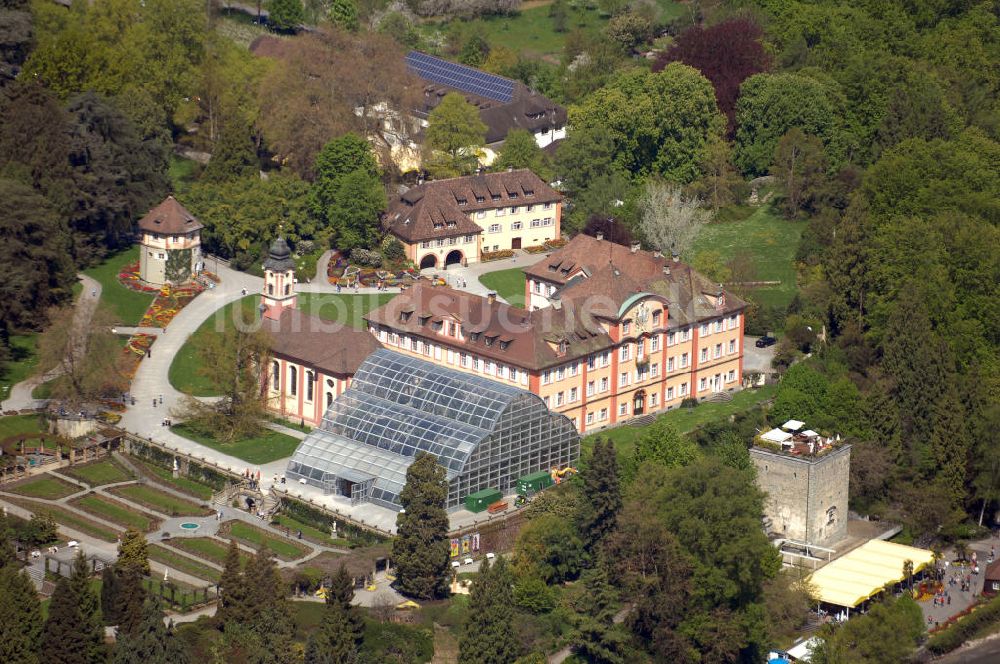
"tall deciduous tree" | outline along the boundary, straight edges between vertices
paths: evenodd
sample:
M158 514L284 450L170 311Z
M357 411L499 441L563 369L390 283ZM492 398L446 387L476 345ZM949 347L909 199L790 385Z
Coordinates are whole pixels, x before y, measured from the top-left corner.
M702 206L702 202L699 198L686 196L679 186L658 180L649 180L640 203L642 232L648 243L665 252L685 253L689 250L701 229L708 220L708 212Z
M819 664L835 664L846 660L860 664L873 664L892 661L906 661L913 652L924 631L924 620L919 606L910 596L904 595L898 599L892 598L874 604L867 614L855 618L837 627L827 626L821 632L819 642L810 654L810 661Z
M420 452L407 470L406 483L400 495L400 501L404 510L397 516L397 536L393 543L393 558L396 563L398 589L405 594L419 598L433 598L445 596L448 591L448 571L449 545L447 537L448 527L448 517L445 508L448 492L448 486L444 470L433 455Z
M583 542L577 532L573 522L551 514L544 514L533 519L522 527L515 543L513 560L520 576L536 576L546 583L560 583L575 579L580 573L584 566L586 555Z
M329 220L336 230L336 247L345 251L360 247L370 249L378 247L380 234L380 214L386 209L387 203L385 192L380 181L363 170L358 170L344 176L340 181L335 199L327 209Z
M298 27L305 21L305 11L301 0L269 0L268 5L269 16L268 19L271 25L277 29L282 31L291 32L297 31Z
M259 432L266 405L261 388L261 367L270 366L271 335L264 328L243 322L227 326L222 334L206 337L199 351L202 361L202 372L221 398L211 404L186 396L179 413L190 425L207 432L224 441L234 440Z
M617 517L622 505L617 456L613 441L609 439L598 439L594 446L590 461L582 472L584 505L581 510L580 521L580 528L587 550L593 554L599 549L605 540L614 530L617 524Z
M739 187L742 181L732 164L732 155L729 143L718 137L709 142L699 163L700 177L692 186L696 193L706 200L716 214L721 207L737 201Z
M89 638L88 627L84 623L78 604L78 599L71 586L68 578L62 577L58 582L52 596L47 619L44 624L39 645L40 652L44 654L45 661L55 664L94 664L89 655Z
M257 176L260 168L255 146L252 138L250 125L237 115L224 123L219 138L213 146L211 158L202 176L207 182L219 182Z
M26 573L13 564L7 564L0 568L0 661L24 664L40 664L38 649L42 623L39 601L33 583Z
M472 587L469 604L469 625L459 642L459 661L463 664L506 664L518 658L520 648L514 629L513 620L514 616L513 579L509 566L503 558L498 558L492 566L487 559L482 562L479 574Z
M747 175L764 175L773 161L776 146L781 137L793 127L797 127L805 133L819 137L835 163L840 161L843 152L840 107L840 92L833 83L823 82L800 73L780 73L776 74L757 74L749 78L742 84L736 108L736 165Z
M425 134L426 163L430 171L438 176L445 177L470 173L478 162L478 155L484 146L487 128L480 118L478 110L466 101L463 95L453 92L445 95L439 104L430 113Z
M650 464L655 464L668 468L680 468L690 465L702 456L698 445L687 436L680 433L674 425L664 418L659 418L645 430L638 440L628 463L626 475L630 481L634 480L642 468Z
M797 127L792 127L778 142L770 172L783 184L784 194L782 207L787 218L795 218L804 212L809 213L815 211L823 187L827 165L825 153L822 142L818 137L805 134Z
M509 132L492 167L497 170L528 168L545 180L551 179L552 173L545 154L539 146L530 131L517 129Z
M336 202L340 187L345 177L356 171L361 171L375 181L379 176L379 171L375 156L367 140L355 133L350 132L327 142L317 156L313 170L314 177L309 196L309 208L312 215L326 226L331 226L330 209Z
M659 57L653 67L653 71L659 71L670 62L679 61L700 71L713 85L719 108L728 118L730 133L734 128L735 109L741 83L747 78L768 68L771 59L762 44L763 32L758 24L751 18L740 17L722 21L710 26L695 25L682 32L668 50Z

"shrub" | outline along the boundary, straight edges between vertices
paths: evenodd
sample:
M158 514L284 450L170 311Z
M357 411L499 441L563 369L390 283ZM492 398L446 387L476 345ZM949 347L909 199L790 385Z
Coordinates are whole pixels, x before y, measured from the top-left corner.
M686 408L694 408L699 404L698 400L694 397L688 397L683 399L679 407Z
M354 248L350 254L352 262L360 266L376 268L381 266L382 262L382 255L378 252L360 248Z
M984 628L1000 620L1000 597L997 597L974 609L971 613L952 624L930 638L927 644L928 650L937 656L956 649Z
M387 261L403 261L406 257L405 250L401 242L394 237L389 236L383 243L382 248L382 254Z

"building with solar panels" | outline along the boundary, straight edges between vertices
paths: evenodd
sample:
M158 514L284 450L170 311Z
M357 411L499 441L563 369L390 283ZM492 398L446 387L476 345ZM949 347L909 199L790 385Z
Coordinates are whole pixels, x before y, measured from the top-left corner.
M426 118L448 92L458 92L464 95L467 101L478 108L481 119L487 127L486 144L494 152L512 129L523 129L531 132L540 148L544 148L566 136L567 113L564 108L520 82L417 51L412 51L405 57L409 70L423 81L423 105L416 110L417 117ZM487 158L483 161L490 164L493 159Z
M321 488L327 494L349 498L352 505L370 503L397 511L408 467L418 452L425 451L435 455L446 471L449 484L447 509L458 509L468 495L494 488L505 494L515 488L518 479L536 472L565 468L579 459L580 440L575 428L567 417L550 412L539 397L528 391L381 348L372 354L359 368L349 389L338 397L328 409L319 428L312 431L297 448L287 467L286 477Z

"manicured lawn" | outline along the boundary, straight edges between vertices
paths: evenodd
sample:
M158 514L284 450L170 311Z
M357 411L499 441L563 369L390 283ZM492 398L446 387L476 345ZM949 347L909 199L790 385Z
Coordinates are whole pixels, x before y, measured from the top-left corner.
M208 379L200 373L201 362L199 352L206 338L220 334L234 324L234 316L239 315L241 320L253 321L257 315L256 308L259 302L259 296L249 295L239 300L228 304L218 310L201 324L197 330L187 340L172 361L168 375L171 384L178 390L197 396L218 396Z
M106 458L100 461L62 469L59 472L87 483L92 486L98 486L135 479L131 473L110 458Z
M36 415L17 415L13 416L0 417L0 439L20 434L33 433L40 433L44 431L41 419Z
M754 289L750 292L761 304L784 307L791 301L797 290L794 257L807 222L786 220L769 207L761 207L743 221L713 223L706 225L697 238L687 260L702 251L718 251L724 263L741 251L746 252L753 260L756 270L755 281L781 281L780 285Z
M300 256L293 256L296 264L295 271L296 278L301 282L313 281L316 277L316 271L318 259L325 252L325 247L318 247L311 252Z
M122 324L128 326L137 325L153 300L153 294L136 292L126 288L119 283L117 277L119 271L125 265L136 261L139 257L139 247L137 245L110 257L100 264L83 272L98 281L102 286L102 301ZM84 293L82 297L89 297L90 293Z
M229 535L245 544L258 548L263 545L270 549L277 557L287 560L293 560L304 556L310 552L309 548L282 537L276 536L241 521L229 521Z
M34 373L38 361L37 352L38 334L11 335L10 341L11 358L0 367L0 401L4 400L9 396L9 392L12 386L28 378Z
M183 550L221 565L224 563L228 548L227 543L207 537L179 537L169 541L170 546ZM240 556L244 565L250 557L247 553L241 552Z
M158 544L149 544L148 549L149 559L163 564L171 568L211 582L218 582L221 575L219 571L181 555Z
M55 500L80 491L80 487L50 475L40 475L13 487L5 487L4 491L28 497Z
M96 516L129 528L133 528L142 532L154 531L160 521L153 516L134 511L120 502L108 499L98 494L90 494L72 501L73 505Z
M165 484L203 501L209 501L215 490L210 486L182 476L174 478L171 470L142 462L132 457L131 461L154 482Z
M303 293L298 295L298 308L304 312L328 321L341 323L361 330L365 325L363 317L366 313L384 304L392 299L395 295L389 293L360 295L321 293Z
M734 393L732 401L727 403L701 403L693 409L678 408L659 416L674 424L681 433L688 433L710 422L722 420L734 414L748 410L773 397L777 389L774 384L754 389L749 389ZM587 457L597 437L604 437L613 440L620 459L631 456L635 443L648 427L636 427L625 425L587 435L582 441L582 450Z
M310 425L306 425L281 417L274 415L268 415L267 418L270 422L305 433L310 433L313 429Z
M196 175L200 169L200 164L193 160L185 158L175 154L171 154L169 159L168 176L171 182L173 191L179 194L187 190L196 179Z
M173 495L148 486L140 485L131 485L112 489L108 491L134 502L140 504L157 512L171 516L204 516L212 513L211 510L206 509L193 502L181 499Z
M511 305L519 307L524 307L525 276L522 268L513 268L484 274L478 280L487 288L494 291Z
M190 440L253 464L263 464L291 456L301 440L288 435L265 428L259 435L227 443L223 443L211 437L196 431L183 424L171 426L171 431Z
M59 506L44 504L22 499L9 499L14 503L37 514L49 514L59 524L108 542L116 542L118 531L97 523Z
M273 522L280 526L289 528L291 536L295 536L296 531L301 531L304 539L314 543L330 546L336 546L349 547L350 543L344 539L331 537L329 533L304 523L284 514L278 514L273 517Z

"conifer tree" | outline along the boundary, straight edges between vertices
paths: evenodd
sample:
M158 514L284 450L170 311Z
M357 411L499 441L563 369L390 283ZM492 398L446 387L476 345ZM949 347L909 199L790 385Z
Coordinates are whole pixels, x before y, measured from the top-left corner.
M102 571L102 582L100 598L102 618L105 625L114 625L118 624L119 618L119 609L118 605L119 591L119 579L112 566L105 566Z
M342 563L331 579L331 584L326 600L326 604L338 606L341 610L355 645L360 645L363 639L364 627L363 618L358 611L352 604L354 596L354 582Z
M238 116L232 118L224 125L214 146L211 158L202 176L205 181L218 183L248 177L258 176L259 170L259 162L251 134L251 129L248 123Z
M392 553L396 566L398 588L402 593L419 598L444 597L448 591L448 517L445 508L448 490L445 472L432 454L420 453L406 471L406 483L400 495L400 501L404 509L397 517L397 536L393 543Z
M350 612L338 601L331 601L332 592L328 597L321 623L317 631L310 636L305 649L305 664L351 664L357 660L357 645L349 618Z
M224 563L223 571L219 583L219 589L221 600L221 606L217 616L224 624L230 621L239 622L245 622L248 615L246 597L246 583L242 569L240 550L236 540L231 539Z
M150 572L147 543L144 534L130 527L122 536L118 549L117 568L123 570L130 567L136 569L140 576L148 576Z
M118 633L130 633L138 626L142 619L142 609L147 593L142 583L142 579L136 566L127 566L120 569L116 567L115 573L118 577L117 613L118 623Z
M246 565L245 578L247 593L246 603L249 614L244 618L246 627L260 638L263 648L276 664L291 662L295 659L292 645L294 627L283 587L271 550L262 546L256 554Z
M41 615L39 602L32 582L26 573L9 564L0 568L0 662L8 662L22 664L40 664L37 652L41 629Z
M618 465L614 443L609 439L597 439L590 462L581 474L584 486L583 493L586 502L581 511L580 522L580 529L587 551L594 554L610 533L614 531L622 504L618 475Z
M90 586L91 567L82 551L78 550L74 560L69 580L71 588L76 597L78 607L81 617L81 628L87 637L87 661L94 662L103 662L106 658L104 651L103 642L104 633L98 598Z
M583 579L585 589L580 602L580 612L576 622L577 633L573 639L573 651L586 661L596 664L622 664L625 660L626 641L623 634L615 630L613 621L617 599L607 576L606 568L603 561L586 572Z
M509 566L503 558L499 558L492 566L487 559L481 565L479 575L473 583L470 595L468 627L459 642L459 664L506 664L517 659L520 653L517 637L513 624L514 612L513 579Z
M40 651L46 664L91 664L89 657L89 635L78 606L77 598L67 578L61 577L58 582L51 599L48 618L44 624L40 641Z
M141 619L132 631L119 636L114 651L113 664L186 664L190 661L186 651L178 640L169 633L163 622L163 614L153 599L147 599L142 606Z

